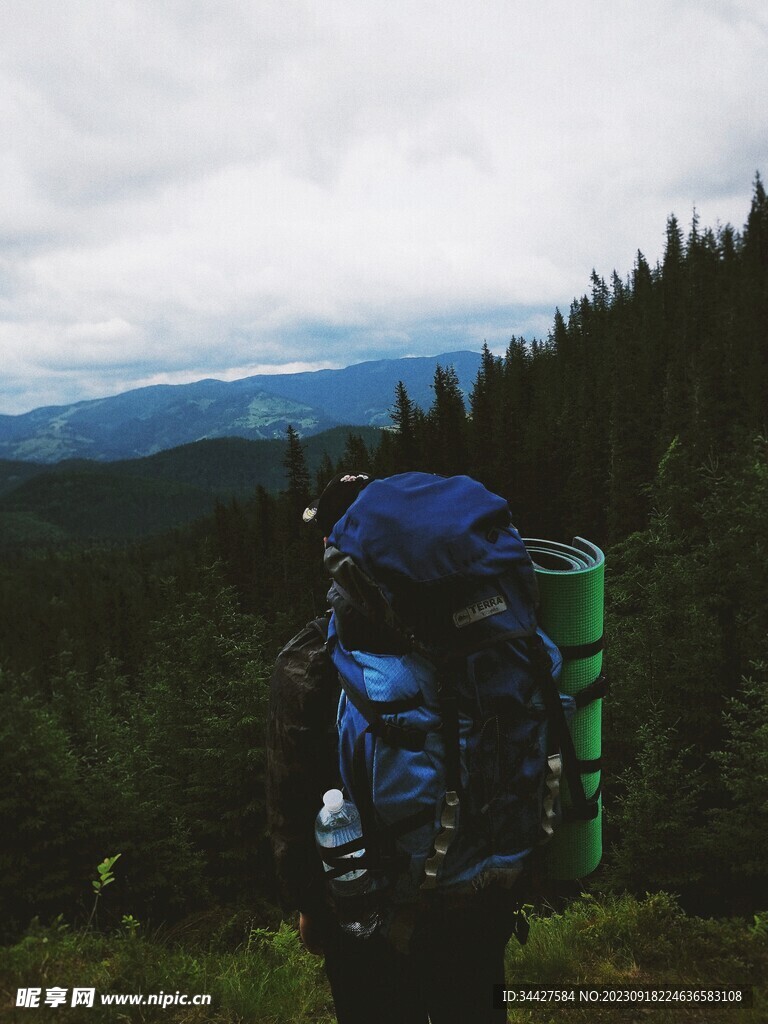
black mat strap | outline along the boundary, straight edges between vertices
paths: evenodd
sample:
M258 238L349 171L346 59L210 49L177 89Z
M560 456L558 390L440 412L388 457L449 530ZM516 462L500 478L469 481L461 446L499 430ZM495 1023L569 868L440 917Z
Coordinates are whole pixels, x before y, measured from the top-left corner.
M600 638L590 643L574 645L564 645L558 644L558 648L564 661L570 661L584 659L592 657L604 649L605 644L603 635Z

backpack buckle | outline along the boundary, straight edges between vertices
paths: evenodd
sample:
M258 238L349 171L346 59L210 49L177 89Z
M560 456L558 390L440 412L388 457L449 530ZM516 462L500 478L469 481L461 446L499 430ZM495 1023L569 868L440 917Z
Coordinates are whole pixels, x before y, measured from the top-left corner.
M441 828L434 842L434 853L425 861L425 878L421 886L422 890L436 889L438 873L456 832L458 811L460 801L457 791L448 791L445 795L440 822Z

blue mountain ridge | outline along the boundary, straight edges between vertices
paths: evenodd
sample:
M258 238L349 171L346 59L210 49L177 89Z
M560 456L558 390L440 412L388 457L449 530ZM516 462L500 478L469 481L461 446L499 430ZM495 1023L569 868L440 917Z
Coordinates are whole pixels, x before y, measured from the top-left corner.
M309 436L338 425L389 425L397 381L403 381L412 400L426 409L433 400L432 383L436 366L454 366L462 389L468 394L480 364L480 353L461 351L430 357L413 357L362 362L342 369L253 376L230 382L208 379L181 385L156 385L135 389L107 398L88 400L64 406L42 407L17 416L0 415L0 458L41 463L53 463L74 458L108 461L142 457L199 440L226 437L266 439L283 437L289 423L303 436Z

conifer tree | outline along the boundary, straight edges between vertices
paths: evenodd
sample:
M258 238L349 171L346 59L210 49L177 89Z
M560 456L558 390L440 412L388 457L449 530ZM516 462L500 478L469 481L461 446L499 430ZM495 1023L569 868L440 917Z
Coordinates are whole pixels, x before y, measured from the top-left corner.
M347 437L344 451L339 464L339 471L346 470L360 472L371 472L371 456L361 436L350 432Z
M443 368L437 365L432 386L435 396L428 418L429 442L428 453L435 471L447 475L464 472L467 468L466 417L463 397L456 372L453 366Z
M304 555L298 550L294 551L288 547L291 540L297 540L301 547L306 539L301 520L302 514L310 498L310 478L305 456L305 448L293 426L289 425L286 432L287 447L283 463L286 473L286 488L281 495L281 530L284 537L282 575L287 580L289 562L300 563ZM294 570L293 580L298 581L298 575Z
M331 459L327 452L328 451L324 451L320 464L315 475L316 488L318 493L322 491L335 474L335 468Z
M746 264L768 269L768 198L759 172L755 175L752 201L744 232L744 253Z
M743 268L739 309L739 334L735 352L737 370L744 382L743 408L740 419L751 432L768 432L768 362L766 358L766 325L768 321L768 199L761 177L756 174L752 202L743 234L742 258Z
M500 362L491 353L486 341L482 349L481 360L476 379L470 393L470 402L469 445L472 461L473 474L492 488L498 486L498 446L494 442L498 437L502 429L501 390L501 379L502 373Z
M498 486L511 503L517 517L526 517L535 499L534 494L536 483L530 470L533 438L530 417L530 398L532 358L523 339L512 336L499 367L498 391L499 395L494 412L496 443L491 445L497 456L497 474Z
M305 507L310 496L309 491L310 478L305 455L305 446L301 443L298 433L292 425L288 425L286 432L287 449L283 461L287 481L286 494L293 508L298 509Z
M395 456L399 470L411 470L415 468L417 443L416 434L416 409L402 380L397 383L395 391L395 403L390 415L397 430L395 452Z
M683 233L676 216L672 215L667 219L666 232L666 240L662 266L662 292L664 300L664 314L668 323L674 325L678 318L682 296L682 279L684 264L684 252Z
M413 468L408 464L402 465L397 454L397 434L390 430L384 429L381 433L378 443L372 454L372 472L377 477L384 477Z

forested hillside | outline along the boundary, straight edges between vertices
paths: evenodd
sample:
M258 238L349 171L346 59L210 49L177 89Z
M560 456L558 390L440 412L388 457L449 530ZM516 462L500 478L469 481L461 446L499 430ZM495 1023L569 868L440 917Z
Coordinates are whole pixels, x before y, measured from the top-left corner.
M651 267L640 252L629 277L592 278L589 292L556 316L548 338L529 344L514 337L501 358L486 350L467 404L452 366L437 368L431 406L419 409L401 384L393 398L396 427L373 446L352 433L340 457L325 457L311 475L300 436L288 430L281 493L259 487L250 496L219 503L211 517L130 546L56 547L56 541L14 549L0 565L0 927L6 940L19 936L34 915L84 922L89 912L93 866L107 855L122 854L100 923L115 922L124 912L158 925L216 906L258 907L274 900L264 833L262 744L267 677L275 651L308 617L325 607L319 540L300 521L307 498L341 466L388 474L408 469L471 474L508 498L521 534L568 541L577 533L605 547L608 561L607 667L613 685L604 716L604 798L607 814L605 865L588 884L596 891L673 891L697 914L749 914L768 909L768 868L762 850L768 830L768 604L766 600L768 537L768 200L758 177L745 228L704 228L695 218L687 233L670 217L662 262Z
M0 460L0 552L7 556L11 551L55 544L58 550L73 544L131 541L168 531L210 514L217 502L250 499L258 486L277 493L283 484L284 441L229 437L195 442L142 458L105 463L82 459L68 460L52 465ZM349 428L335 427L305 440L306 463L311 470L317 470L327 458L339 459L346 448ZM380 429L362 426L355 429L360 437L375 446Z

